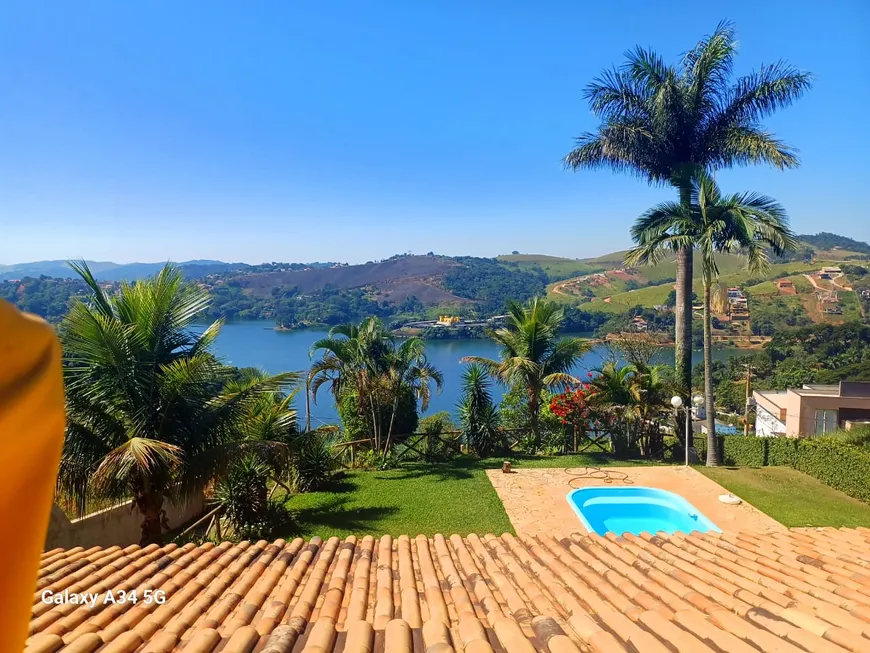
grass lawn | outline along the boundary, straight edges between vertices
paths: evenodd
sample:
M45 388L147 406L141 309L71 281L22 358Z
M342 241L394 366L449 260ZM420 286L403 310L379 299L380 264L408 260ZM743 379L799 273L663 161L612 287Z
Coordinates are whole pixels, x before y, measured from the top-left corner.
M823 526L840 527L870 526L870 505L846 495L801 472L787 467L739 468L711 468L698 466L696 469L787 527Z
M326 490L291 496L286 505L295 517L295 529L280 535L288 537L367 535L393 535L476 534L514 532L500 501L484 470L502 466L503 457L483 460L461 459L442 464L409 464L393 470L381 471L346 471ZM604 454L580 454L567 456L510 457L514 468L542 467L625 466L649 463L642 461L615 460Z

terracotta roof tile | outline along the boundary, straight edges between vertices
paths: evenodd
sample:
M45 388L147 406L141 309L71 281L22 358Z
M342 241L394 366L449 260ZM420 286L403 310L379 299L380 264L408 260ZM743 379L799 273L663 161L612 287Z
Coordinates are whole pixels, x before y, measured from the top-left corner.
M56 549L43 553L27 648L28 653L287 653L409 653L474 653L683 652L754 653L759 650L798 653L870 652L870 528L710 534L575 535L561 539L548 535L460 536L303 539L201 545ZM62 592L96 594L96 605L43 602L42 595ZM120 590L137 593L138 603L106 602L109 591L117 598ZM145 591L165 593L166 603L144 602Z

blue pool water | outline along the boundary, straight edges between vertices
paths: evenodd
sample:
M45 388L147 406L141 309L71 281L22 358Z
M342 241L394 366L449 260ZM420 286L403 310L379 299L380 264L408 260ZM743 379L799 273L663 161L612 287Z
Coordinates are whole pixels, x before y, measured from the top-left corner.
M660 531L672 534L678 531L686 533L693 531L705 532L710 531L721 532L719 528L681 496L664 490L644 487L588 487L574 490L567 495L567 500L588 530L601 535L611 532L618 535L628 532L637 535L645 532L653 534Z

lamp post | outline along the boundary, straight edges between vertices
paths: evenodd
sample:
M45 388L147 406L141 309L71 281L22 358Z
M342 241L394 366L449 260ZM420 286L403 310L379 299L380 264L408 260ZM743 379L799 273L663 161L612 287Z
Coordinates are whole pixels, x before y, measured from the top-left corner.
M689 434L690 424L688 407L686 411L685 458L685 465L689 466ZM671 398L671 404L675 409L677 417L679 417L679 411L683 404L683 400L680 396L676 395Z
M685 408L685 465L689 466L689 451L691 444L691 415L692 407L687 405ZM671 398L671 404L674 408L678 417L680 408L683 407L683 400L680 396L676 395ZM691 402L695 408L699 408L703 404L705 400L704 396L699 394L692 397Z

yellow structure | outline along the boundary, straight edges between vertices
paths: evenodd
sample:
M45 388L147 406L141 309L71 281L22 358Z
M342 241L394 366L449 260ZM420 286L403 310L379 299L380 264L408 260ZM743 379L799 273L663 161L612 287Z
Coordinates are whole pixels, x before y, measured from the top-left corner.
M19 653L24 650L40 559L48 527L64 433L64 399L61 368L61 349L52 327L40 319L25 315L0 299L0 521L3 525L0 534L0 653Z
M460 322L460 318L457 316L449 316L444 315L439 316L438 325L451 326L458 324Z

